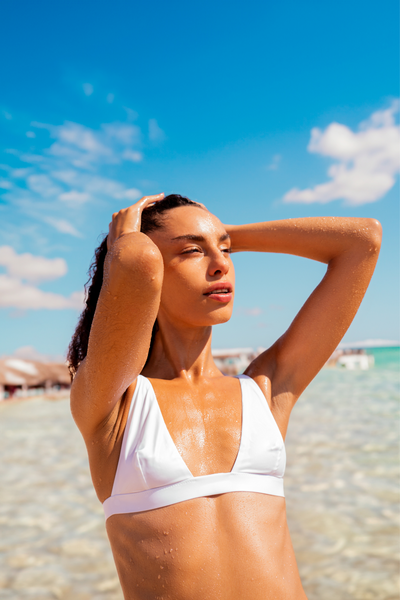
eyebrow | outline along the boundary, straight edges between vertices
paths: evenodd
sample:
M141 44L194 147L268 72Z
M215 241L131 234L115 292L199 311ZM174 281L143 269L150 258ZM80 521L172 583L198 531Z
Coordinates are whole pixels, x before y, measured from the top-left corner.
M205 237L201 235L190 234L186 234L184 235L183 235L172 238L172 241L183 240L185 239L188 240L200 242L204 242L206 241ZM226 241L224 240L229 240L230 238L229 234L225 233L226 234L222 234L219 238L219 242Z

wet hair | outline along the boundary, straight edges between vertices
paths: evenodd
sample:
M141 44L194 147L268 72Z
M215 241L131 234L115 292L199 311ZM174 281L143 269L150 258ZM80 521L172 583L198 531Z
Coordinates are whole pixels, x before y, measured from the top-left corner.
M104 264L107 253L107 234L95 251L88 273L89 278L85 285L86 306L82 312L68 348L67 357L68 367L72 381L80 364L87 355L89 336L95 312L103 281ZM178 207L191 205L203 208L201 205L183 196L176 194L167 196L162 200L143 210L141 218L141 232L146 234L158 229L162 228L165 212ZM150 356L158 327L156 321L153 327L147 362Z

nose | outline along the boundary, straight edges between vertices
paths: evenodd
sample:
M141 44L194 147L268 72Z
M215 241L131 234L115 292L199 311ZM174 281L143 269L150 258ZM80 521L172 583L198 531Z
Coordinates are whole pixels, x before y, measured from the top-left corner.
M209 268L208 270L210 276L222 275L226 275L229 271L230 266L229 255L219 250L218 249L210 258Z

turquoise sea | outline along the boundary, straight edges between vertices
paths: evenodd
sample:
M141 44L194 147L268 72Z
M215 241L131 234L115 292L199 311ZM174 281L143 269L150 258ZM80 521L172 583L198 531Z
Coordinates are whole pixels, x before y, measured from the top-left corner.
M285 486L289 524L304 587L310 600L398 600L400 596L400 506L399 429L400 383L400 348L380 348L366 350L375 357L375 366L366 372L324 368L300 398L292 414L287 439L288 466Z
M400 370L400 347L382 347L380 348L372 348L367 350L367 353L374 356L375 363L375 367L381 369L389 369Z
M399 600L400 545L399 540L399 407L400 401L399 348L367 350L375 355L375 367L365 372L331 368L323 369L299 400L292 415L287 438L287 472L285 487L289 525L303 583L309 600ZM84 444L70 416L68 396L52 400L37 397L25 400L0 403L0 482L0 600L123 600L105 532L102 509L92 489Z

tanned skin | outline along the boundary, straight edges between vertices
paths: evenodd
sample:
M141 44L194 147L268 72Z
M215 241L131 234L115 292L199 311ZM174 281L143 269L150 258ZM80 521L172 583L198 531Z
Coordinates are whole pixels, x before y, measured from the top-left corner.
M212 283L235 283L230 251L287 253L326 263L326 274L280 339L251 363L246 372L260 387L284 438L295 402L337 346L355 316L370 281L378 257L381 239L381 225L374 219L342 218L306 218L242 225L224 225L204 207L183 206L165 212L163 228L146 235L140 232L141 213L145 207L164 198L162 194L143 198L138 203L113 215L110 228L104 280L90 335L88 354L79 368L72 387L71 402L73 415L86 443L94 486L101 503L111 495L125 425L137 377L141 373L151 380L168 430L181 456L194 476L230 471L237 456L241 434L241 402L240 381L222 374L216 366L211 355L211 326L230 320L233 302L220 303L203 294ZM237 492L198 498L147 512L112 515L106 524L125 600L305 600L287 525L284 498L260 493ZM145 367L153 324L157 318L159 328L151 356Z

